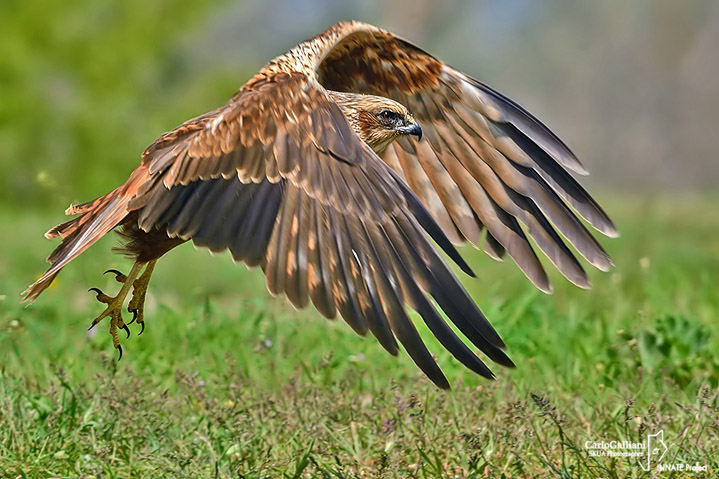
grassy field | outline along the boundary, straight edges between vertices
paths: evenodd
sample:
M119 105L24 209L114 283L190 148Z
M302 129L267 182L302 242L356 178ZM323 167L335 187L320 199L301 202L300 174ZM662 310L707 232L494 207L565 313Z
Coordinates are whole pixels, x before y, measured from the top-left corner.
M295 312L286 301L268 296L261 273L234 265L228 255L215 257L186 245L172 252L159 264L149 292L146 333L123 341L125 356L118 363L105 323L86 333L89 322L102 308L86 289L94 285L111 292L118 286L101 273L107 268L130 269L127 262L109 252L116 238L103 240L64 271L56 285L28 309L18 304L19 292L44 270L43 258L53 246L41 234L61 219L58 215L0 210L0 446L0 478L333 477L604 477L713 477L719 469L719 329L716 321L719 310L719 215L708 213L719 197L621 199L604 195L622 238L604 241L617 265L609 274L592 272L593 290L582 292L554 274L555 295L539 294L509 261L500 264L466 247L463 251L479 276L464 282L509 346L516 370L497 369L497 381L485 381L464 370L420 327L454 387L450 392L439 391L423 377L403 352L397 359L386 354L374 339L357 337L342 321L328 322L311 311ZM662 463L707 466L707 472L643 471L635 458L594 457L585 446L586 441L642 441L662 429L668 452Z

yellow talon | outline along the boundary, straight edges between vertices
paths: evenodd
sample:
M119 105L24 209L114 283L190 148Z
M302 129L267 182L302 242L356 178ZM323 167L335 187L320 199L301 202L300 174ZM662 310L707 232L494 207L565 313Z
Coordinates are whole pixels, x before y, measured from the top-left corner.
M147 263L147 266L142 275L133 282L133 290L132 297L128 305L128 311L133 313L133 319L131 322L135 321L142 326L139 335L141 335L144 331L145 326L144 319L144 308L147 288L156 263L156 259Z
M93 320L89 329L91 329L106 317L110 317L110 333L112 337L113 345L119 352L119 356L118 361L122 356L122 350L117 332L117 328L124 329L129 333L129 331L122 317L122 306L130 288L134 285L134 281L144 264L135 262L129 274L125 276L115 270L108 271L115 273L118 281L124 283L117 295L113 297L106 294L96 287L89 290L97 293L97 301L107 304L106 309L98 316Z

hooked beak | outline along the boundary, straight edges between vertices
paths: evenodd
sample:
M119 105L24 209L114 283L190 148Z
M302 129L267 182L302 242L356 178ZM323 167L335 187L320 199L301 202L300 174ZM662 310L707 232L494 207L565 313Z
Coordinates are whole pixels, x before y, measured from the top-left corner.
M420 141L422 137L422 130L418 123L414 123L412 124L404 127L399 130L400 131L404 134L417 136L418 141Z

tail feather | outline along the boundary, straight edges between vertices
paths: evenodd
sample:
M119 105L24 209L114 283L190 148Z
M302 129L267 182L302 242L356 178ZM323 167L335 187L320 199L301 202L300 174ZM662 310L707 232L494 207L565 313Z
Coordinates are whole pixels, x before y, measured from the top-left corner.
M72 220L62 223L54 227L46 232L44 236L48 239L53 239L59 236L64 239L65 238L74 231L76 230L77 226L77 220L80 218L73 218Z
M79 205L71 206L66 210L66 214L79 214L80 216L57 226L48 231L45 236L49 238L61 237L63 241L46 259L52 265L36 282L31 285L22 293L24 297L22 301L32 303L52 282L63 267L114 228L124 222L133 208L131 204L141 186L151 178L147 167L141 164L138 168L134 170L127 182L111 192L92 201Z
M23 302L29 301L31 304L49 286L63 267L123 221L128 212L127 206L130 200L126 195L121 194L121 187L103 196L86 204L68 208L67 214L82 214L80 216L57 226L53 228L44 235L49 238L61 237L63 241L46 259L52 265L40 278L23 292Z
M120 190L120 187L112 192L91 201L76 205L70 205L65 211L65 215L80 215L96 209L101 204L106 201L108 196L114 194Z

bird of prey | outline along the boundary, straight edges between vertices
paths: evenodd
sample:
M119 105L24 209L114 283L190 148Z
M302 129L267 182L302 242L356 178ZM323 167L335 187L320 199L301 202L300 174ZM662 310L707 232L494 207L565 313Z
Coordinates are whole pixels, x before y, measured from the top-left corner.
M456 359L483 377L494 378L493 373L447 323L436 306L476 348L497 364L513 367L502 340L456 278L439 249L466 274L474 274L453 246L467 241L499 260L506 252L541 291L551 292L549 280L527 237L531 238L563 275L581 288L590 286L584 270L562 236L593 266L605 271L612 265L608 255L577 215L605 235L615 237L617 231L605 212L570 173L587 174L577 158L556 135L520 106L484 84L387 31L363 22L341 22L269 62L222 107L190 120L160 137L144 151L141 162L122 186L90 202L70 207L65 213L79 216L50 230L45 237L63 239L48 258L51 268L25 291L25 300L34 301L70 261L116 227L125 241L122 251L135 262L127 276L111 269L122 286L114 297L92 288L106 308L92 323L92 327L108 316L113 343L122 357L117 328L130 332L121 313L125 298L133 291L127 308L144 331L143 309L148 282L159 257L187 240L215 252L229 250L235 260L263 269L270 293L283 294L299 309L311 304L328 319L340 315L361 336L371 332L385 349L396 356L399 341L422 371L441 389L450 385L427 349L408 314L407 306L417 312L437 339Z

